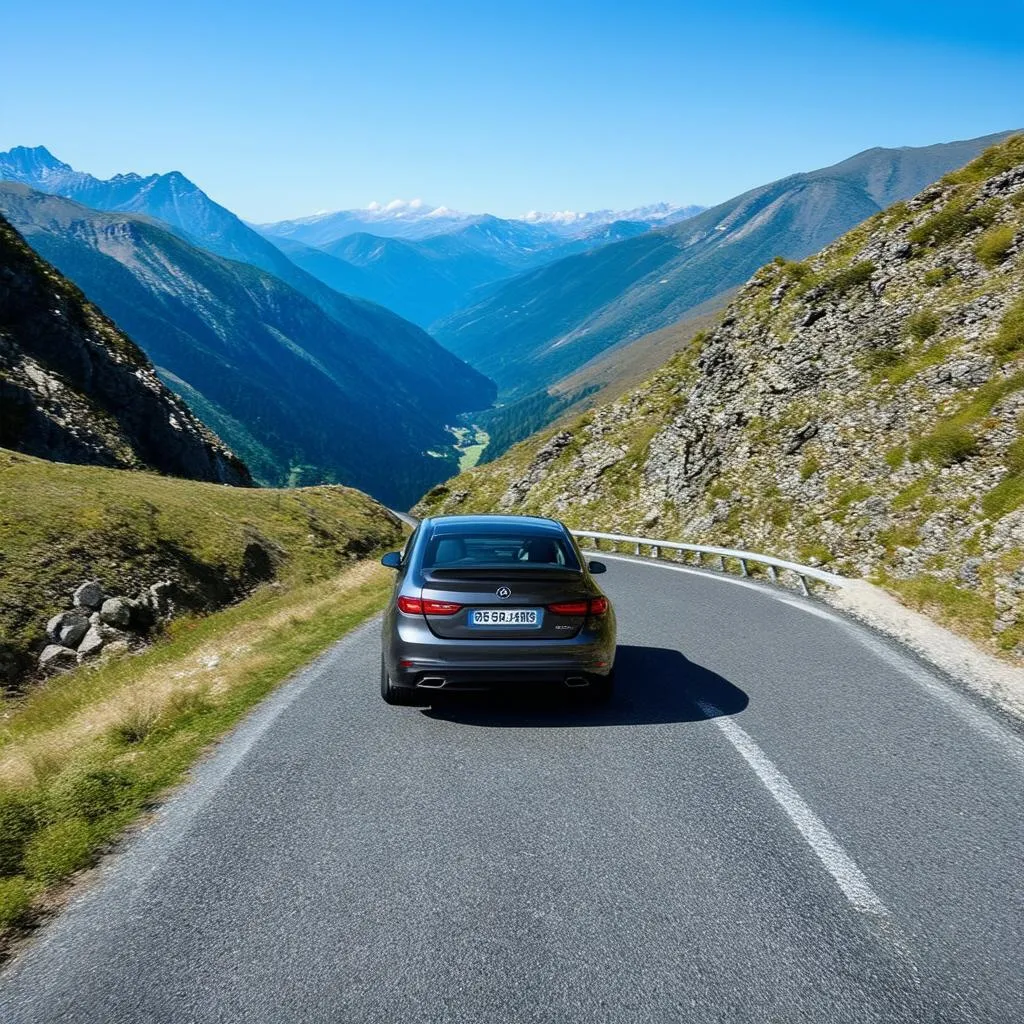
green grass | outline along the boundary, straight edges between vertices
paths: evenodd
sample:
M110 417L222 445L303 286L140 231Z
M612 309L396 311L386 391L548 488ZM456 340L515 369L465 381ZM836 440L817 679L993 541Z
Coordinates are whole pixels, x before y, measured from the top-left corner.
M186 605L205 611L240 598L271 576L287 584L335 575L356 556L394 542L401 532L392 519L370 498L346 487L321 487L286 491L226 487L137 472L52 463L0 449L0 676L7 664L7 682L16 682L33 663L33 655L45 642L44 629L47 618L69 606L72 590L87 578L97 578L109 591L134 597L145 586L170 577L178 582Z
M979 228L989 226L995 218L997 211L996 205L991 202L971 207L972 195L962 194L953 197L938 211L921 224L911 230L907 236L912 243L933 246L939 246L959 239Z
M813 453L809 453L802 462L800 468L800 480L805 481L818 472L821 467L821 461L817 454Z
M1024 162L1024 135L1016 134L989 148L964 167L946 175L942 180L945 184L977 184L985 181L993 176L1004 172Z
M938 331L940 324L938 316L934 311L927 309L920 309L908 317L905 325L906 333L918 343L922 343L931 337Z
M823 281L822 286L835 297L840 297L857 287L867 283L870 279L876 268L874 263L870 261L861 261L838 271Z
M931 288L938 287L944 284L954 276L954 271L949 267L943 267L930 268L923 276L923 282L926 286Z
M891 507L895 510L902 510L914 506L928 491L935 478L931 476L926 476L915 481L896 494L892 500Z
M983 496L981 504L985 515L989 518L995 520L1024 505L1024 476L1019 473L1011 473Z
M991 349L996 356L1004 360L1015 356L1024 351L1024 297L1011 305L1004 315L998 332L991 344Z
M916 442L911 448L909 455L911 462L917 462L926 459L942 467L947 467L966 460L976 453L977 447L977 439L971 431L954 424L940 424L937 428Z
M1013 225L999 225L984 233L975 244L974 251L976 258L986 267L993 269L1005 260L1012 246L1016 233Z
M886 586L900 594L909 605L963 634L979 639L990 639L992 635L992 623L995 617L995 609L991 599L975 590L962 588L950 582L929 574L923 574L911 579L899 579L882 575L882 581Z
M89 864L151 802L181 780L198 755L284 679L381 607L393 578L374 563L362 563L332 580L281 588L263 588L247 600L209 616L179 622L169 638L136 657L66 674L9 706L0 734L0 925L25 925L48 892L78 869ZM148 728L124 731L123 724L145 708ZM212 670L211 654L223 655Z

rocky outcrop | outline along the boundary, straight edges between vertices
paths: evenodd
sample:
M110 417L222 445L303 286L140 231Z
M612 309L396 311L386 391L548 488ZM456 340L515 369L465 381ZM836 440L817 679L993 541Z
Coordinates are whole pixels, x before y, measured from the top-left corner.
M159 380L153 367L141 350L59 273L35 254L7 221L0 217L0 446L57 461L151 470L175 476L240 485L252 483L247 469Z
M53 616L47 623L46 632L49 642L38 655L39 670L49 673L70 669L103 653L109 655L141 647L154 626L172 616L176 608L176 587L173 581L163 580L148 586L134 599L118 596L108 596L97 581L88 581L77 587L71 596L72 608Z
M556 514L573 524L763 550L882 582L912 604L1015 657L1024 657L1024 204L1024 137L1017 135L908 201L881 212L806 262L777 261L761 269L732 302L718 327L678 355L645 385L613 404L600 407L556 435L546 435L452 481L420 511L509 510Z

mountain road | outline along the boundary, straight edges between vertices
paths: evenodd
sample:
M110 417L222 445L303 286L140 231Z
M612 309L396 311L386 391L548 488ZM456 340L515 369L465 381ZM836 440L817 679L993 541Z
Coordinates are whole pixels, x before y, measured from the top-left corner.
M152 1022L453 1022L880 1022L1015 1023L1024 1003L1024 744L1018 727L964 694L905 650L816 602L751 581L612 556L602 585L617 607L620 644L615 698L595 707L573 693L529 697L466 696L423 708L389 708L378 697L379 620L361 626L278 690L221 745L0 974L0 1017L6 1024Z

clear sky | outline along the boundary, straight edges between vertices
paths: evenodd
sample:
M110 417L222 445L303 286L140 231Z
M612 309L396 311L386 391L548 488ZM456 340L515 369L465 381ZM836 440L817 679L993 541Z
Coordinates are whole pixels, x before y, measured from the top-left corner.
M923 145L1024 126L1024 0L983 0L973 3L800 0L706 3L664 0L480 0L476 2L187 0L158 5L144 0L47 0L46 4L3 2L3 85L0 89L0 147L43 144L75 167L105 177L121 171L181 171L246 219L263 221L404 198L511 216L531 210L622 208L663 200L711 204L791 172L823 166L874 145Z

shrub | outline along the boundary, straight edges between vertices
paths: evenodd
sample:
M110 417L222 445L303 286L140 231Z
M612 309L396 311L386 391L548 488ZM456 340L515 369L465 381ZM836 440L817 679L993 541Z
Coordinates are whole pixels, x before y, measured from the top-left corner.
M90 857L93 845L91 833L87 822L79 817L49 825L37 832L27 845L23 861L25 869L30 878L46 883L55 882L86 864Z
M982 508L986 516L991 519L998 519L1024 504L1024 476L1012 472L982 497Z
M804 482L817 472L821 467L820 459L814 454L808 454L801 464L800 471L800 478Z
M916 462L927 459L940 466L946 467L964 461L974 455L977 449L977 441L973 433L965 428L951 423L945 423L938 426L934 431L922 438L910 449L910 460Z
M974 247L974 252L978 260L985 266L991 269L999 265L1007 256L1015 238L1015 231L1012 225L1000 225L989 230L979 238Z
M1024 350L1024 297L1012 305L1006 312L1001 322L999 331L991 344L992 351L999 357L1006 359Z
M26 795L15 793L1 793L0 798L0 876L17 874L20 870L22 855L36 823L36 809L32 800Z
M898 365L904 361L904 355L897 350L888 348L872 348L867 350L861 358L862 367L869 372L873 372L888 369Z
M905 462L906 456L906 452L904 446L897 446L887 451L884 457L887 465L894 470L900 467Z
M914 340L920 343L925 341L936 333L939 327L939 318L932 310L922 309L911 315L906 322L906 331Z
M72 763L57 775L47 794L47 808L55 820L81 818L91 822L99 820L107 814L125 807L131 800L132 779L123 771L115 768L105 768Z
M927 287L937 287L942 285L952 277L954 272L951 267L937 267L927 271L924 275L923 282Z
M849 267L839 271L823 282L823 287L836 296L841 296L852 289L869 281L876 268L874 263L870 261L861 261Z
M11 878L0 878L0 928L16 925L24 919L31 904L32 896L32 891L26 879L21 876Z
M968 209L970 196L954 196L943 207L924 222L910 231L908 237L911 242L919 244L938 245L961 238L980 227L989 227L996 215L996 205L991 202Z

